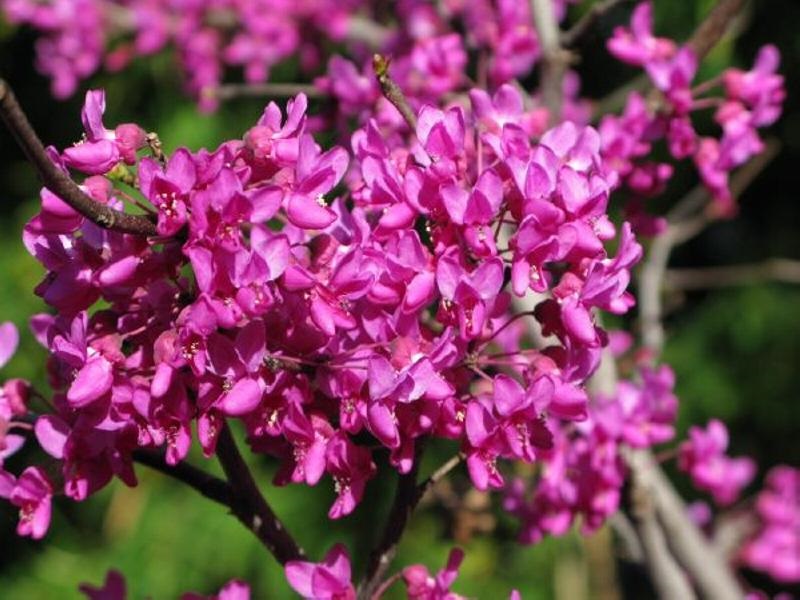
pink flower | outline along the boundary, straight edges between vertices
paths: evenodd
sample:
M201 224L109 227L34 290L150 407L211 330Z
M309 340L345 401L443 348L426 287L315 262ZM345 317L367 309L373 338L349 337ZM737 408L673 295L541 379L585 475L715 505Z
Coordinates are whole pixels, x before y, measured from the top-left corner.
M675 51L675 45L672 41L665 38L658 38L653 35L653 4L649 0L637 5L632 15L630 28L620 27L615 28L613 37L608 40L607 45L609 51L617 58L632 65L643 66L655 60L662 60L671 58Z
M718 420L712 419L705 430L698 427L691 427L689 431L689 439L681 444L678 464L681 470L690 474L695 485L699 488L710 492L717 504L728 505L735 501L744 487L750 482L755 474L755 462L748 457L730 458L724 454L728 444L728 435L726 427Z
M114 569L107 572L103 587L96 587L84 582L79 586L79 590L85 595L88 600L126 600L127 596L127 588L125 580L122 574Z
M406 586L406 590L409 600L462 600L462 596L449 590L457 578L460 565L464 557L463 550L454 547L450 552L446 566L433 577L424 565L418 564L405 567L402 571L402 577Z
M351 570L350 559L346 549L343 545L337 543L326 555L321 563L314 563L306 561L288 561L285 566L285 575L292 588L306 600L355 600L355 590L351 582Z
M43 470L37 467L28 467L18 478L0 469L0 497L6 499L19 508L19 522L16 533L21 536L28 536L34 539L41 539L46 533L49 527L51 516L51 502L53 489L51 484Z
M19 340L18 332L16 326L10 322L5 322L0 325L0 368L6 365L16 351Z

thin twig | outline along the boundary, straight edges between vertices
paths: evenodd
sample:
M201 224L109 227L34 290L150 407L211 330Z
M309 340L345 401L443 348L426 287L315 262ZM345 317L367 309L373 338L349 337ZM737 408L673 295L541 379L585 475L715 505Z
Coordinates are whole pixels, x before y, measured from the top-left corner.
M777 258L773 258L762 262L738 265L684 269L668 269L665 274L665 285L671 289L688 290L696 290L753 284L771 281L795 284L800 284L800 261L796 260Z
M95 201L81 190L73 180L52 161L15 97L9 85L0 78L0 116L35 169L44 185L76 211L99 226L110 230L147 236L157 236L155 224L146 216L127 214Z
M238 519L259 538L262 543L282 565L291 560L302 559L306 555L273 511L259 490L247 465L241 455L228 425L224 423L220 432L217 447L217 456L234 494L231 509Z
M633 1L631 0L603 0L592 5L590 9L568 30L562 33L561 38L561 45L565 48L573 48L579 44L583 38L595 25L598 21L617 6L623 3Z
M702 60L719 41L728 29L731 23L740 12L744 4L744 0L719 0L714 7L696 29L686 43L693 49L699 60Z
M198 491L201 495L225 506L230 508L232 501L232 490L227 482L185 462L181 462L173 466L167 465L162 452L150 450L137 450L132 454L135 461L180 481Z
M358 600L366 600L372 597L389 567L396 553L397 546L404 532L413 511L421 497L417 481L417 477L425 442L424 438L416 439L414 462L409 472L399 477L392 506L379 542L370 554L366 571L358 590Z
M545 106L549 112L551 125L559 121L563 100L563 79L568 65L571 59L570 54L560 46L560 31L554 10L554 3L550 0L530 0L536 30L538 36L541 55L541 75L540 86L542 98Z
M377 80L381 88L383 94L398 110L412 131L416 131L417 117L415 112L400 88L391 78L388 72L390 60L381 54L373 54L373 69Z
M216 99L223 101L241 97L248 97L267 98L274 97L279 98L292 97L302 93L310 98L319 99L329 97L326 92L311 84L291 83L265 83L261 84L224 84L209 92Z
M463 453L458 453L443 464L426 479L418 485L417 494L420 500L433 486L447 475L451 471L461 463L466 457Z

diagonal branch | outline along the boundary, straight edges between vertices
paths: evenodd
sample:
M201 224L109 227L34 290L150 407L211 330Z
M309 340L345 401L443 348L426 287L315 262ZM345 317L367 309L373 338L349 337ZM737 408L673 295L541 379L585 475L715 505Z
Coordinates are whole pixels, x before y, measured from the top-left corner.
M715 6L697 28L687 43L694 51L700 61L719 41L725 33L736 16L739 15L744 5L744 0L719 0Z
M573 48L578 45L585 35L594 27L596 23L617 6L630 0L604 0L594 3L589 10L568 30L563 32L561 36L561 45L565 48Z
M146 236L157 236L155 224L146 216L127 214L95 201L81 190L75 182L52 161L15 97L10 87L4 80L0 79L0 116L35 169L44 185L76 211L99 226L109 230Z
M381 88L384 97L388 100L395 106L409 126L412 132L416 131L417 117L415 112L400 88L397 84L390 76L388 72L390 61L387 57L377 53L373 55L373 69L377 80Z
M232 501L232 490L228 483L202 470L187 463L182 462L172 466L168 465L164 460L163 453L150 450L137 450L132 454L135 461L180 481L196 490L205 497L230 508Z
M236 517L250 530L254 533L275 558L282 565L291 560L302 559L306 555L273 511L259 490L247 465L239 451L228 424L224 423L220 432L217 447L217 456L233 492L231 508Z

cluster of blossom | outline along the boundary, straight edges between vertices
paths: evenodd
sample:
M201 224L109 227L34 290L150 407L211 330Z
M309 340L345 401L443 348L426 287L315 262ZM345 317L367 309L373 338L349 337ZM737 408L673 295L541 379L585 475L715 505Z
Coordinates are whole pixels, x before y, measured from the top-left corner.
M671 40L653 35L652 1L637 5L629 27L618 27L607 43L609 51L621 61L644 69L658 93L647 98L635 92L629 95L623 115L604 115L599 127L603 141L603 157L620 180L636 197L636 202L630 207L632 219L642 226L642 233L657 233L664 225L663 221L650 219L642 209L642 200L659 195L672 175L673 167L668 163L654 162L646 158L656 141L665 140L670 154L675 160L692 159L704 184L712 195L718 214L729 215L736 210L729 187L729 173L765 149L757 130L775 122L779 116L785 93L782 76L776 73L780 57L775 46L763 46L750 72L729 67L717 77L692 87L698 68L698 59L690 45L679 46ZM692 112L714 109L714 120L721 128L720 138L698 134L691 118ZM707 95L721 86L723 94Z
M96 72L102 64L113 72L124 68L134 57L151 55L173 44L189 92L198 98L203 109L216 107L216 92L225 76L226 67L241 67L248 84L267 81L274 66L293 56L299 56L299 66L308 73L318 72L327 46L345 43L350 54L360 62L374 49L397 55L397 73L413 96L436 96L465 87L466 45L485 54L484 72L488 82L495 86L530 72L539 55L539 45L529 5L511 0L468 2L449 0L437 8L424 0L403 0L395 10L397 21L390 26L373 20L373 15L381 14L380 4L359 0L340 2L329 0L260 0L249 2L230 0L199 0L195 2L139 0L57 0L45 3L28 0L2 0L2 8L9 22L28 25L42 33L37 45L37 68L52 79L53 94L60 98L72 95L81 81ZM349 62L334 58L331 64L331 91L345 102L352 98L359 105L369 100L359 95L374 92ZM564 17L568 0L555 0L555 9L560 19ZM347 88L352 80L360 87Z
M738 555L741 562L751 568L768 573L775 581L793 584L800 583L800 470L786 465L778 465L767 473L765 489L759 493L756 499L755 511L762 525L754 537L745 544Z
M104 62L107 69L117 71L125 67L134 57L151 55L173 44L189 92L198 97L205 107L214 108L213 92L220 84L226 66L243 68L247 82L265 82L274 66L295 55L300 57L301 66L311 70L320 63L323 41L337 43L349 37L381 44L385 33L381 27L368 21L360 15L371 13L369 3L364 0L333 1L329 0L260 0L249 2L230 0L198 0L193 2L140 0L57 0L45 3L29 0L2 0L2 10L11 23L30 25L43 36L37 42L37 68L51 78L53 94L60 98L74 94L82 80L96 72Z
M462 440L472 480L479 489L503 487L498 458L530 460L553 443L545 415L569 421L584 418L586 397L580 386L597 366L606 335L593 323L592 309L624 313L633 302L625 287L642 250L624 225L616 258L608 258L602 244L616 233L605 213L609 187L602 174L597 132L566 123L546 133L535 146L517 122L523 114L521 99L509 85L492 98L475 90L473 116L457 106L444 111L426 105L420 112L415 141L409 147L395 131L384 135L373 121L353 135L354 164L347 177L352 209L342 197L326 200L348 170L348 152L338 147L323 153L304 129L306 101L303 95L288 103L286 120L272 103L242 141L229 141L213 152L179 149L164 163L135 155L145 136L132 124L108 131L102 124L103 92L88 92L83 114L87 138L54 159L91 175L82 186L96 201L122 208L123 196L102 173L118 173L136 162L136 187L158 212L158 240L101 230L44 189L41 212L25 227L25 245L49 272L36 291L60 314L33 317L32 332L51 353L48 366L56 412L38 417L34 431L42 447L61 463L64 493L81 501L116 476L134 485L131 453L135 448L165 446L168 463L175 464L188 454L193 421L205 455L213 454L222 421L231 416L243 420L252 449L281 458L277 483L317 483L327 472L339 493L329 515L334 518L351 513L376 469L369 449L352 440L365 429L390 451L390 462L403 473L412 467L416 438L431 435ZM555 343L541 352L526 353L520 379L484 372L498 367L490 352L495 334L514 318L506 281L516 294L551 291L552 297L540 303L534 314ZM495 238L507 223L511 231L508 250L498 250ZM423 236L414 227L419 218L426 222Z
M568 532L579 516L583 533L590 533L600 527L619 507L627 472L621 452L622 448L648 448L671 440L674 435L674 423L678 402L672 391L674 386L674 374L668 366L652 367L640 366L637 381L620 381L615 394L594 396L588 406L588 420L565 426L556 433L554 446L541 457L532 490L524 479L518 478L507 488L504 497L504 508L520 520L520 541L527 544L536 543L547 535L559 536Z
M96 201L122 210L125 201L151 205L159 236L153 239L101 229L44 189L41 210L25 227L24 244L48 271L36 292L59 314L33 316L30 329L48 352L52 412L30 417L38 444L57 462L26 469L18 478L2 470L4 495L21 508L20 534L41 537L47 529L53 493L81 501L116 477L133 486L136 482L132 458L134 449L163 447L169 465L184 460L191 446L193 423L204 454L211 456L226 418L242 421L252 450L280 459L276 483L317 484L327 473L338 494L328 516L338 518L353 512L375 470L375 447L355 440L368 432L401 473L412 469L417 440L424 436L460 440L473 484L480 489L504 487L499 459L534 461L552 447L564 424L586 418L585 380L596 368L608 336L593 322L596 309L623 314L633 303L627 289L631 267L642 255L627 223L621 229L616 257L608 257L603 244L617 234L606 213L610 186L603 175L598 132L566 122L545 133L536 144L525 130L522 98L512 86L503 86L493 98L479 89L471 92L472 109L421 107L415 131L407 137L372 120L352 136L353 164L343 147L322 151L305 128L305 96L289 101L285 118L273 103L241 140L228 141L213 152L179 149L165 162L141 154L146 136L135 124L105 129L103 92L88 92L82 115L87 136L52 159L88 175L81 187ZM536 318L551 341L545 349L525 351L508 331L519 318ZM533 290L547 296L532 313L515 313L510 299ZM141 197L134 198L113 183L118 178L134 186ZM516 356L513 374L502 373L509 353ZM503 231L509 247L497 248Z
M739 497L741 490L749 484L756 472L755 462L748 457L731 458L724 454L728 445L728 435L726 426L718 420L712 418L705 429L695 426L689 428L689 439L680 444L678 460L679 469L690 474L696 488L710 492L715 501L721 505L729 505Z

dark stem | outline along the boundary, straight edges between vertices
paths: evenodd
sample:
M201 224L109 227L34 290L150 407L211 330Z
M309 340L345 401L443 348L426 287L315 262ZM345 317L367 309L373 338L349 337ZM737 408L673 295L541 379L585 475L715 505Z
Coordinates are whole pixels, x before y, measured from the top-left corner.
M391 78L388 73L389 66L390 62L388 58L380 54L373 55L373 68L378 82L381 88L383 95L396 107L407 123L413 132L416 130L417 120L416 114L400 88Z
M196 490L205 497L230 508L232 501L232 490L229 484L223 480L187 463L183 462L171 466L165 462L163 453L151 450L137 450L132 454L135 461L180 481Z
M389 567L396 553L398 544L410 519L412 513L422 496L421 487L417 485L417 477L425 442L425 438L419 438L416 442L414 463L409 472L399 477L392 506L379 542L370 555L366 571L358 591L358 600L368 600L372 597Z
M259 490L247 465L239 451L228 424L224 422L219 437L217 447L217 456L233 492L231 508L236 517L250 530L254 533L280 564L293 560L303 559L305 554L280 520L275 514Z
M0 78L0 116L29 160L35 168L44 186L82 215L99 226L110 230L147 236L157 236L155 224L145 216L127 214L95 201L81 190L75 182L52 161L15 97L9 85Z

